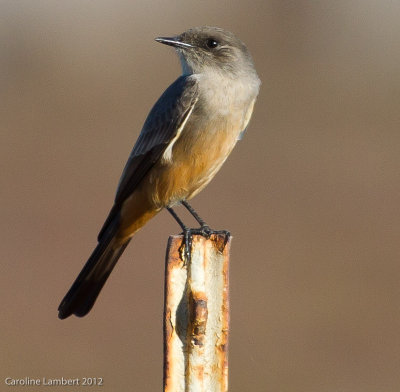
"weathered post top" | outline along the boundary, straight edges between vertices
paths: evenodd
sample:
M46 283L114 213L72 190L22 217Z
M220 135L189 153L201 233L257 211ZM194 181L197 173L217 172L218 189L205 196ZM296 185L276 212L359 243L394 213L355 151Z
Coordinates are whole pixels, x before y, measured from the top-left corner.
M198 235L193 236L191 260L187 264L184 260L183 236L173 236L169 238L166 259L164 322L164 392L220 392L227 391L228 385L228 360L227 356L229 321L229 277L228 272L230 243L231 237L221 234L214 234L208 239Z

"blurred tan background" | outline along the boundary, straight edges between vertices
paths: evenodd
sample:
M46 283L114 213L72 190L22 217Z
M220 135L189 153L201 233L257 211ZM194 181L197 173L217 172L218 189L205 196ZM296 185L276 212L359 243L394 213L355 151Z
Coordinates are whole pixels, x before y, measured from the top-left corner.
M166 211L160 214L136 236L116 268L92 312L84 319L57 320L57 306L94 247L97 234L109 210L123 166L152 104L181 71L174 50L152 41L155 36L177 34L192 26L215 25L234 31L250 47L263 85L248 131L214 181L192 203L212 227L229 229L234 235L231 262L231 298L230 391L363 392L398 392L400 388L400 108L400 4L395 1L289 1L275 0L215 2L211 1L14 1L0 1L0 90L1 168L0 389L14 391L66 390L71 391L157 391L162 386L162 323L164 255L168 235L181 231ZM104 377L104 387L61 388L6 387L4 378L81 377Z

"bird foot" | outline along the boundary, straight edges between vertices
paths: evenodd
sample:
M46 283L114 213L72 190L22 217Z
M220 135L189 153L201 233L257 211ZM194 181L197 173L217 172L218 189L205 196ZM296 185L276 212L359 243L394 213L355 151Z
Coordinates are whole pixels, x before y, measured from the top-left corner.
M224 241L222 246L220 249L222 252L227 242L231 235L229 231L225 230L215 230L211 229L208 225L204 225L199 228L185 228L182 234L184 237L184 264L190 263L191 259L192 245L192 239L193 235L198 235L202 236L208 240L213 235L220 235L224 236Z

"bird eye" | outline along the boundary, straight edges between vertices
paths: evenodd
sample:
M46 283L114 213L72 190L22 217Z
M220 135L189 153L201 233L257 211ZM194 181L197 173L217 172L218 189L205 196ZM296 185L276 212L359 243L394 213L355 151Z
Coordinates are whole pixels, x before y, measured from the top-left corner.
M216 48L219 44L219 42L214 39L211 38L206 41L206 43L207 47L211 49Z

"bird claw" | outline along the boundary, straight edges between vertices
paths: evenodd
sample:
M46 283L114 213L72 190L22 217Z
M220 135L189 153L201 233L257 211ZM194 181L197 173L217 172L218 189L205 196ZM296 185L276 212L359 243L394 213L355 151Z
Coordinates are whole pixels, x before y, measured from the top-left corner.
M204 225L199 228L185 228L182 234L184 237L184 265L191 262L192 242L192 235L199 235L204 237L209 240L212 235L224 235L224 243L222 249L224 248L228 240L231 235L229 231L225 230L215 230L211 229L208 225Z

